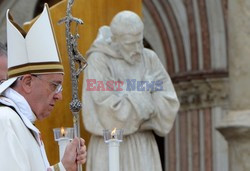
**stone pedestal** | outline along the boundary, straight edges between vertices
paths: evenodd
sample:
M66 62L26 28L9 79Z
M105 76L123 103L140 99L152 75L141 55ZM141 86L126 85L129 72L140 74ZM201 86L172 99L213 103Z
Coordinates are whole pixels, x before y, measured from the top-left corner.
M229 149L229 170L232 171L249 171L250 169L250 110L246 111L231 111L223 121L218 129L221 134L225 137L228 143Z

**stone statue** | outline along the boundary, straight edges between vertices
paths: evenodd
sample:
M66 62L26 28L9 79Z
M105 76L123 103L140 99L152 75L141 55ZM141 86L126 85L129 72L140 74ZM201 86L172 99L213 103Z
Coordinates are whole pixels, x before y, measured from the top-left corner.
M98 36L87 53L89 67L86 68L84 79L83 100L84 104L83 113L83 120L86 130L92 134L89 144L88 150L87 171L108 171L108 147L104 142L102 134L104 129L111 129L118 128L124 130L124 138L120 148L120 170L125 171L162 171L159 154L153 131L160 136L166 136L172 127L179 107L179 103L173 86L169 76L160 61L157 55L151 50L144 48L143 43L143 30L144 26L142 21L138 15L130 11L122 11L113 18L110 26L102 26L99 30Z

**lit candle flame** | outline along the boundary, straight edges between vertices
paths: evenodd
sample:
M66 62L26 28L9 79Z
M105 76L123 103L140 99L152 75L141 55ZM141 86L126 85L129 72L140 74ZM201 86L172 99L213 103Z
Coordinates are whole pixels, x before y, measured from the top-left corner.
M111 133L111 135L115 135L116 131L116 128L114 128L114 129Z
M111 133L111 137L114 138L115 138L116 128L114 128L114 129Z
M61 127L61 134L64 138L65 134L65 131L63 127Z

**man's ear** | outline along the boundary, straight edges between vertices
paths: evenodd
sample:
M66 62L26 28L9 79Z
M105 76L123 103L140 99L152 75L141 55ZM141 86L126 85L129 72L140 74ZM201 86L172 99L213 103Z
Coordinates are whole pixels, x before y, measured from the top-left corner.
M29 74L27 74L23 76L22 77L20 80L21 85L23 90L27 93L30 93L32 89L32 79L33 79L31 75Z

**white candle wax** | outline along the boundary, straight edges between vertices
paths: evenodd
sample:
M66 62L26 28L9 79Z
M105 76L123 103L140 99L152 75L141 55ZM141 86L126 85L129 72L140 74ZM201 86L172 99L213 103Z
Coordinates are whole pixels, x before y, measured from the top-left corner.
M119 171L119 149L120 141L115 139L110 139L109 141L108 139L109 155L109 171Z
M58 142L59 148L59 154L60 162L63 156L67 145L70 141L70 139L68 138L59 138Z

